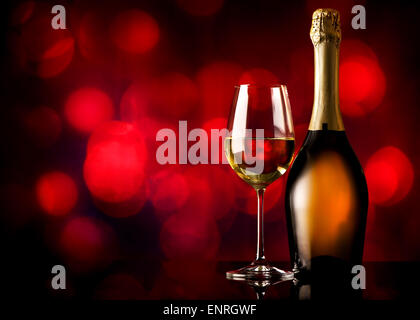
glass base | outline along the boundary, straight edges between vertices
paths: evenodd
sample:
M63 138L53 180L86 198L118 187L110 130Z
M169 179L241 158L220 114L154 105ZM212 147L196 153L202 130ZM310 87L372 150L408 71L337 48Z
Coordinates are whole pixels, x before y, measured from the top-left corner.
M245 267L235 270L226 272L226 278L233 280L264 280L268 279L280 281L285 280L292 280L294 277L294 273L289 271L285 271L272 266L264 260L265 261L255 261L249 265Z

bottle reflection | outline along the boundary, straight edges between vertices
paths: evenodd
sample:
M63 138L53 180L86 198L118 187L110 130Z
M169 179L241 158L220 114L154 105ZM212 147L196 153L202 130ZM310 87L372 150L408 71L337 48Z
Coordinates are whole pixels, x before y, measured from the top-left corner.
M341 269L321 268L306 274L296 273L291 290L291 298L294 300L338 300L344 301L351 300L362 300L362 290L353 288L351 282L353 276L349 269Z

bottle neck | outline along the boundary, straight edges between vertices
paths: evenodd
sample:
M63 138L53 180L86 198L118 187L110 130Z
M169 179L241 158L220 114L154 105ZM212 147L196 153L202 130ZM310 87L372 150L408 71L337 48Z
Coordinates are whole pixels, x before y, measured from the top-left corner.
M344 131L344 127L339 106L338 79L339 55L339 47L332 41L325 41L315 46L314 50L315 58L315 77L314 100L313 109L309 127L309 130L325 130Z

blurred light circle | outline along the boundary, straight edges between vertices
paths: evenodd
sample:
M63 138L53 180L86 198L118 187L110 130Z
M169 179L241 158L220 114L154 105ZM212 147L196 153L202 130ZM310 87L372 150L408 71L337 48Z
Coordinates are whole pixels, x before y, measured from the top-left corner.
M361 42L349 40L348 42L344 42L342 58L341 58L339 79L340 85L340 103L343 114L350 116L362 116L374 110L382 101L385 94L386 84L385 76L378 62L375 54L368 46Z
M129 200L137 194L143 185L145 164L147 160L147 152L143 138L139 131L132 124L116 121L111 121L98 128L89 141L87 156L84 163L84 178L89 190L94 197L106 202L121 202Z
M43 57L42 63L39 64L38 69L38 75L42 78L49 78L55 76L63 71L69 65L72 60L73 55L74 51L74 38L66 38L57 42L51 47L46 51Z
M51 8L44 5L37 6L30 19L23 24L20 37L21 47L25 54L26 58L26 65L27 69L42 78L48 78L56 76L65 70L72 60L74 52L74 39L70 29L64 29L54 30L51 26Z
M87 133L91 132L101 124L112 119L114 113L113 104L109 96L99 89L86 87L77 90L68 97L65 107L65 114L70 125L80 132Z
M176 258L191 259L209 259L214 258L218 250L220 241L220 236L216 225L213 220L204 218L199 214L183 213L181 210L180 213L170 216L163 224L160 235L160 241L162 249L166 257L170 259Z
M153 111L158 111L160 116L174 116L178 118L184 116L196 107L199 100L199 95L197 86L193 81L182 73L174 72L169 72L154 80L152 87L152 101L154 105Z
M64 215L70 212L75 205L78 197L77 188L72 178L66 174L58 171L54 171L42 175L38 180L36 184L36 192L38 201L42 209L48 214L56 216Z
M88 271L107 263L112 253L113 231L104 222L88 217L76 217L67 222L61 231L59 238L59 249L61 254L69 264L73 271L80 272Z
M372 165L372 162L369 162L366 168L366 174L368 179L369 187L370 192L372 197L372 201L377 204L384 203L388 201L392 198L396 191L398 187L398 178L396 173L391 164L387 160L377 161Z
M156 210L156 214L160 217L166 217L168 212L173 212L176 210L181 208L186 202L190 193L190 188L188 182L182 173L177 172L173 169L164 169L151 175L148 181L148 190L149 198Z
M57 112L53 109L45 106L41 106L34 109L23 115L23 123L25 131L29 139L34 142L36 146L43 147L48 147L54 144L58 139L62 130L61 120Z
M220 10L223 6L224 0L202 0L198 1L194 0L176 0L179 7L180 7L186 11L190 14L196 16L209 16L214 14Z
M119 121L113 120L114 121L109 121L102 124L90 135L88 142L87 149L87 153L91 152L95 147L102 143L111 141L116 140L121 143L128 144L126 145L132 144L137 148L143 149L144 145L144 139L142 133L132 124L128 122L123 121Z
M241 66L235 63L224 61L217 61L207 65L200 69L197 75L197 81L200 90L201 102L203 109L203 116L207 119L218 117L227 117L231 106L234 92L234 86L238 84L242 70Z
M99 284L95 292L95 298L103 300L130 300L145 299L147 296L147 292L139 281L132 275L124 273L117 273L108 276L103 280Z
M374 84L374 80L372 76L367 67L359 62L355 61L349 61L342 64L341 68L342 76L344 80L342 94L342 98L345 100L350 100L354 102L358 103L364 100L369 94Z
M414 178L414 170L411 162L403 152L397 148L392 146L387 146L377 151L369 158L365 168L365 172L368 185L369 197L374 204L387 205L392 205L402 200L408 193L412 186Z
M118 48L129 53L137 54L146 52L155 47L159 39L159 28L156 20L147 13L143 11L134 9L119 13L111 23L110 31L111 39Z

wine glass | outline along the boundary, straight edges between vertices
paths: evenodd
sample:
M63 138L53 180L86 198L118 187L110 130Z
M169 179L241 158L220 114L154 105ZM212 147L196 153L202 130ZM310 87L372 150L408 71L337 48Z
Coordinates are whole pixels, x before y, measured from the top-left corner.
M293 273L281 270L270 265L264 256L263 215L263 202L265 189L274 181L285 173L291 162L294 151L294 133L290 105L286 85L271 86L241 85L235 87L233 103L228 123L229 133L225 139L225 153L230 165L236 174L256 190L258 203L257 230L257 246L256 259L249 265L237 270L226 272L227 278L236 280L287 279L293 279Z

